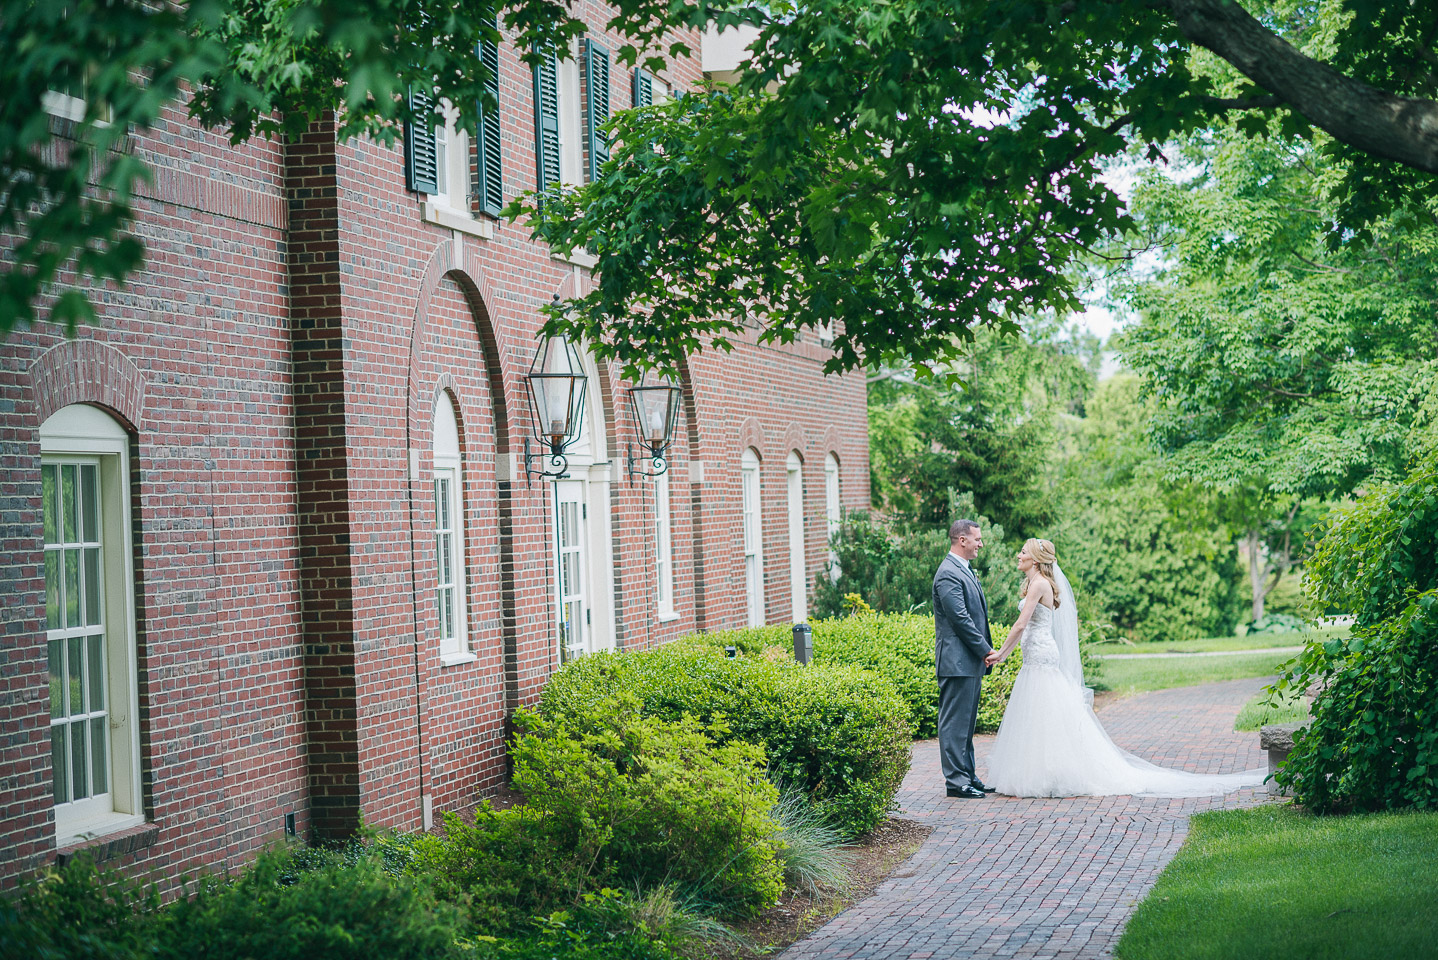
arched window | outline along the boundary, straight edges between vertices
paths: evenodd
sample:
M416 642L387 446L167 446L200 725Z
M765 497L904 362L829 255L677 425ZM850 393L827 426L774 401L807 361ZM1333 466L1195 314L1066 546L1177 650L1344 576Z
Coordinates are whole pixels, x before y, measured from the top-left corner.
M791 606L791 620L797 623L807 619L806 583L806 564L804 538L804 498L802 469L803 463L798 451L790 451L786 464L787 511Z
M436 565L434 587L437 610L439 649L442 660L448 665L475 659L468 649L464 552L465 539L462 466L457 418L449 394L441 393L436 404L433 429Z
M764 594L762 542L762 527L759 456L753 448L746 448L741 459L742 516L747 612L747 621L750 626L762 626L766 621Z
M58 846L65 846L85 835L100 836L143 823L139 766L138 669L135 635L133 550L131 543L128 434L118 422L98 408L80 403L57 411L40 428L46 631L48 654L52 780Z
M826 454L824 467L825 477L825 504L827 524L828 560L831 581L837 581L839 574L838 557L833 547L833 539L839 528L842 516L840 492L840 482L839 463L835 455L831 452Z

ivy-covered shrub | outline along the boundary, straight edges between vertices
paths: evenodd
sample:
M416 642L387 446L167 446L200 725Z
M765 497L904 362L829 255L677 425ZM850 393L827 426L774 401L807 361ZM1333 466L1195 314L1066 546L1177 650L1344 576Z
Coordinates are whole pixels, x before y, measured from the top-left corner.
M914 720L917 738L937 737L938 689L935 672L935 630L933 616L914 614L876 614L812 621L814 662L864 668L885 677L908 705ZM685 638L684 643L719 650L731 645L747 656L792 656L792 629L783 625L725 631ZM1018 651L995 669L983 682L980 711L980 729L988 733L995 729L1007 704L1008 694L1021 661ZM997 624L991 630L996 648L1004 643L1008 628Z
M638 697L645 713L675 722L687 714L707 725L715 736L764 746L771 780L807 794L847 838L863 834L884 820L907 770L913 729L910 708L885 678L857 668L820 664L805 667L760 656L725 657L722 649L672 645L643 653L598 654L569 663L548 681L540 710L548 718L582 720L627 691Z
M1404 483L1376 487L1349 507L1336 510L1323 527L1307 569L1308 596L1316 609L1338 608L1356 616L1350 640L1316 638L1308 644L1294 669L1275 684L1277 691L1317 688L1309 723L1295 739L1295 747L1275 778L1302 803L1315 809L1438 808L1438 550L1438 464L1417 468Z
M574 908L586 895L611 886L631 890L671 883L733 915L751 915L775 903L783 889L773 809L778 793L766 778L763 748L728 737L721 721L707 734L693 718L666 719L641 713L637 698L621 690L610 697L592 700L571 711L518 715L523 731L513 741L514 787L526 796L525 804L497 812L483 805L471 823L452 815L445 817L445 835L416 849L413 870L433 877L440 888L468 895L473 928L491 936L524 934L534 917Z

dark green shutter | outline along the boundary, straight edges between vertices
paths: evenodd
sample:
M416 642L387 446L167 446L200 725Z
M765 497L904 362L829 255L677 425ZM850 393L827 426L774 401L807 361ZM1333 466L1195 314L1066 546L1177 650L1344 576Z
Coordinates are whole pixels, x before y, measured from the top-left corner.
M537 183L541 192L559 184L560 179L559 132L557 77L557 60L553 54L545 55L534 71L536 134Z
M409 190L420 193L433 194L438 192L437 148L433 125L435 119L433 95L411 87L409 91L410 108L415 119L405 125L405 160L407 184Z
M488 74L487 89L493 100L494 109L486 109L482 102L479 107L479 120L477 128L477 161L478 180L476 189L481 211L488 215L498 217L503 205L499 100L499 56L497 44L483 39L479 44L478 55Z
M609 158L609 145L604 131L600 129L610 116L610 53L591 39L585 39L585 87L587 95L586 111L588 147L588 179L592 182L598 179L600 168Z
M632 102L635 107L649 106L653 105L653 87L652 78L643 68L635 68L633 72L632 91Z

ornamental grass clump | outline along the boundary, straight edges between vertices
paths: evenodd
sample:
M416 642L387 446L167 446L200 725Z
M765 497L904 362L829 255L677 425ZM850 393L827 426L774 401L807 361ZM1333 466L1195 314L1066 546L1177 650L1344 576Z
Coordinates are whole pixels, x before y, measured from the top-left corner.
M887 816L908 766L913 729L910 708L885 678L863 669L827 664L799 665L758 656L725 657L722 649L677 644L641 653L595 654L570 663L551 678L541 700L542 715L576 722L624 692L636 695L646 714L672 721L693 716L720 742L742 741L762 746L767 754L769 778L805 793L847 840L871 830Z

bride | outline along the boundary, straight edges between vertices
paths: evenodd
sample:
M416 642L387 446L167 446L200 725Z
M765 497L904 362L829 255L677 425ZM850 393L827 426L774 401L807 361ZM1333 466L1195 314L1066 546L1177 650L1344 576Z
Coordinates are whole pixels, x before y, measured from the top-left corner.
M1109 737L1086 700L1079 657L1077 617L1072 589L1058 566L1052 542L1030 538L1018 555L1018 567L1026 576L1021 613L1001 649L989 654L988 663L1003 661L1021 641L1023 661L988 759L987 782L999 793L1020 797L1104 796L1132 794L1165 797L1214 796L1263 782L1267 769L1260 768L1230 775L1204 775L1159 767L1121 749Z

